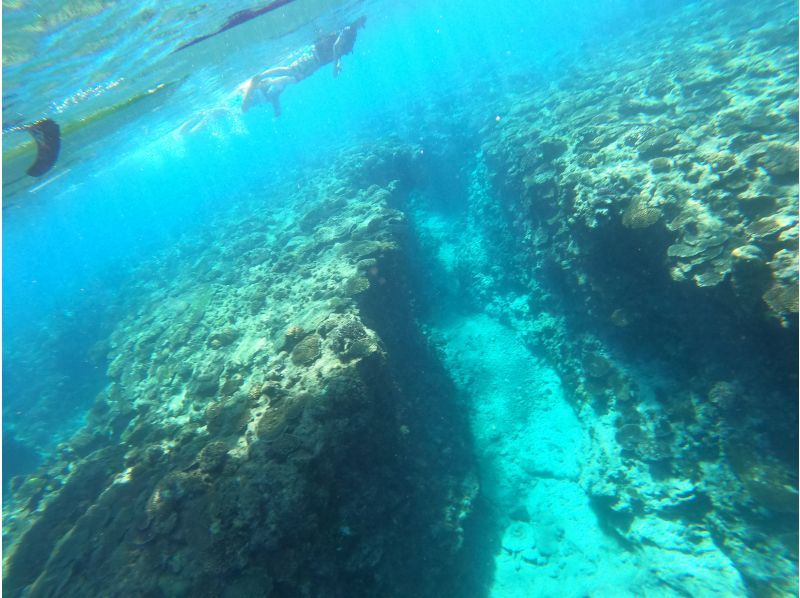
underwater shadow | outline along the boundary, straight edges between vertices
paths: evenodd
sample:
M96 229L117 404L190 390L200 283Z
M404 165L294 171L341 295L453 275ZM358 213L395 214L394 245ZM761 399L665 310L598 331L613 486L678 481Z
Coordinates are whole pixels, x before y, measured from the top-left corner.
M415 458L432 463L434 477L445 479L452 476L468 480L476 476L471 433L463 403L459 402L458 393L440 357L420 330L409 331L409 324L416 322L415 302L407 299L414 296L413 288L402 278L394 278L386 282L380 293L367 294L361 306L365 323L377 331L386 347L393 376L401 385L406 396L412 398L406 416L417 428L423 428L428 440L417 448ZM447 570L435 571L432 596L455 596L469 598L487 596L494 576L494 556L500 544L496 525L492 525L489 509L479 492L464 509L462 545L451 559ZM431 454L431 446L440 446L439 454ZM408 255L395 257L399 260L408 259ZM393 267L390 271L402 271Z
M393 344L389 352L402 358L405 371L398 375L424 392L433 379L437 390L436 401L427 406L427 417L447 423L447 434L459 439L459 452L452 459L475 471L478 481L480 476L476 469L475 444L468 417L466 400L458 390L445 364L445 360L434 340L427 338L421 330L416 337L414 346ZM479 489L469 512L463 523L463 541L450 570L442 581L440 596L451 596L461 598L484 598L490 595L495 576L495 558L501 549L502 527L498 525L496 514ZM389 318L393 322L415 321L423 323L433 318L455 316L441 311L443 303L455 309L461 297L459 281L452 280L452 274L442 270L439 263L428 256L429 249L420 245L418 237L410 230L402 257L405 262L403 269L409 276L402 291L414 300L398 302L409 309L407 313ZM437 207L445 216L450 211L455 218L460 208L445 198L444 204ZM422 184L413 190L436 195L436 189L420 189L430 177L418 175L414 178ZM401 196L393 207L406 212L409 206L404 202L409 198ZM392 334L381 330L381 337L388 343L392 343ZM459 188L459 182L454 181L450 190ZM385 302L375 309L387 310ZM444 170L439 166L435 169L440 173ZM463 305L464 311L469 311L469 306ZM443 469L441 474L446 476L447 470ZM441 188L441 179L436 184Z
M464 598L483 598L489 596L495 574L495 555L501 550L501 530L492 512L491 507L480 494L474 505L473 511L464 527L464 543L457 564L452 586L448 588L448 595Z

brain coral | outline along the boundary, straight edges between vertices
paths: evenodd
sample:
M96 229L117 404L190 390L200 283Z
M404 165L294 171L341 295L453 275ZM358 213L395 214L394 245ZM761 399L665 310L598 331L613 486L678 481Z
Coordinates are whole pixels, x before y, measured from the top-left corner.
M347 280L344 286L344 291L347 296L352 296L363 292L369 289L370 285L369 280L364 276L354 276Z
M658 208L648 207L637 202L633 202L623 213L622 218L623 225L629 228L635 229L642 228L646 228L656 223L661 217L661 212Z
M265 443L273 442L281 436L287 427L286 412L279 406L268 408L261 417L257 425L257 434Z
M300 341L294 348L291 355L292 362L296 365L301 366L309 366L319 357L321 350L321 338L316 334L312 334Z
M349 316L343 320L341 324L331 332L331 340L334 351L341 355L346 355L351 346L357 341L367 337L367 331L361 322L353 316Z

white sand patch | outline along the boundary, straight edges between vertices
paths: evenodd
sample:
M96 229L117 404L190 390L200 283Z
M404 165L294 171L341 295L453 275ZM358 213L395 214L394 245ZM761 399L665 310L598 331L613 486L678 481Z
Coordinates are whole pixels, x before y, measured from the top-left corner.
M654 516L636 519L636 536L643 538L643 545L628 546L602 528L585 490L586 479L598 475L599 461L617 457L612 424L585 412L579 418L566 400L559 378L551 367L531 354L510 329L482 313L448 323L433 332L443 343L446 363L467 403L480 473L482 492L493 508L500 538L514 522L511 515L524 510L528 515L536 538L530 547L501 548L495 559L495 578L489 595L499 598L532 597L580 597L605 598L724 595L746 595L737 571L709 538L696 538L691 546L686 546L685 527ZM586 422L593 422L591 436Z

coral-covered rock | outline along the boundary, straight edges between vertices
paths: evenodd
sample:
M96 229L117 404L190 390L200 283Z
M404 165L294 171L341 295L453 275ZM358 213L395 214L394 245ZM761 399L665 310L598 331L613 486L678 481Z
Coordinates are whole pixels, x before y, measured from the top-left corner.
M291 351L300 340L307 334L300 325L293 325L288 327L284 334L283 344L281 349L287 351Z
M217 349L228 346L238 337L238 332L231 328L225 328L209 336L208 341L209 347Z
M302 339L293 349L291 355L292 362L296 365L305 366L311 365L320 356L321 346L321 338L317 334L312 334Z
M131 315L120 322L110 356L112 384L99 398L88 428L64 446L61 459L44 465L40 474L15 487L14 508L24 510L7 537L4 588L10 594L92 596L107 595L286 596L319 595L445 595L463 538L463 523L477 491L466 443L466 426L451 416L445 430L438 409L456 410L436 357L417 334L409 296L392 286L392 300L403 310L370 313L371 329L363 324L365 306L382 300L374 295L402 278L403 216L388 206L410 154L408 148L387 144L342 156L337 167L308 173L308 188L287 196L273 216L262 213L243 227L241 211L219 216L204 233L217 242L202 242L185 253L211 271L215 282L199 289L193 268L175 268L186 276L164 275L171 296L180 298L166 310L161 289L139 289L133 274ZM157 258L141 267L156 277L170 262ZM423 359L426 371L406 376L411 360ZM234 280L242 288L214 294L213 287ZM412 443L403 431L400 418L415 421ZM385 351L379 329L386 330L396 350ZM420 387L436 397L419 403ZM345 298L340 297L342 280L351 281ZM322 198L309 202L306 191Z

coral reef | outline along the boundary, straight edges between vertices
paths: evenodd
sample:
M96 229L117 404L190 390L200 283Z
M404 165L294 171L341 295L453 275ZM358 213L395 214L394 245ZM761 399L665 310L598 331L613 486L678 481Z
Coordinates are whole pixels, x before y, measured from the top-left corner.
M796 423L797 248L798 205L797 104L797 19L788 4L781 5L788 19L775 29L771 12L750 5L735 13L696 6L682 9L670 22L651 24L652 34L635 33L650 40L623 73L610 67L625 41L606 46L570 76L542 91L519 92L512 103L497 102L493 109L504 117L487 130L481 149L493 184L491 194L505 209L482 226L484 238L513 238L513 249L495 260L515 264L516 278L528 286L529 312L562 313L554 328L542 328L541 319L515 310L510 299L499 296L494 302L535 351L549 353L593 437L606 439L581 476L596 512L614 534L632 546L669 546L667 525L691 526L698 547L713 540L736 565L750 593L788 596L798 574L790 544L796 540L797 489L796 462ZM758 467L740 464L739 446L761 454ZM725 49L707 40L707 30L723 31ZM680 20L705 23L703 29L678 26ZM786 536L772 536L771 524L786 530ZM670 376L652 363L670 364Z
M460 201L458 211L432 196L410 202L407 209L423 261L418 286L432 316L428 333L439 338L466 393L475 392L476 428L504 430L484 439L476 432L480 468L493 485L507 475L507 485L535 495L539 503L584 493L608 537L649 561L655 587L630 592L791 596L796 585L797 495L797 111L797 14L790 2L767 8L745 3L733 11L719 3L684 6L662 22L656 19L610 42L596 45L563 68L564 76L548 85L518 85L512 97L494 97L488 110L439 115L444 122L481 120L480 138L453 141L475 146L470 162L448 181ZM580 451L576 488L545 491L554 473L534 462L528 467L530 490L520 483L516 463L543 449L519 431L501 416L506 404L490 406L507 382L491 378L482 365L502 332L481 323L486 332L465 340L437 320L450 318L455 306L492 317L515 331L536 357L545 357L557 371L579 423L573 426L593 440ZM496 586L515 591L529 561L497 559L498 569L512 572ZM491 494L502 530L508 523L510 502ZM622 576L629 560L607 557L606 566ZM623 578L612 595L624 595L636 582ZM476 346L482 348L481 363L465 366ZM677 569L658 554L681 555ZM681 570L698 572L696 581L681 580ZM531 576L531 591L542 591L542 579ZM547 420L532 397L527 408ZM520 360L509 381L525 371ZM499 352L510 360L510 342ZM443 139L431 133L430 147ZM480 393L486 379L494 384ZM574 518L583 510L571 505Z
M383 138L330 155L215 216L209 226L134 272L108 338L95 349L107 357L107 383L81 428L31 475L12 479L4 529L6 592L27 596L461 596L491 588L493 595L658 596L794 596L797 584L797 337L798 307L797 14L791 2L737 4L690 2L566 59L561 75L541 86L527 71L460 108L449 94L401 115L411 141ZM485 510L483 549L477 551L468 526L477 505ZM492 570L487 584L468 585L475 564Z
M467 447L467 430L451 417L445 430L435 410L453 410L447 379L415 329L403 280L403 215L388 204L396 192L389 173L408 157L406 148L390 145L371 150L384 161L368 160L359 150L341 157L338 166L304 173L305 187L285 195L274 210L245 205L209 224L204 237L187 237L170 258L141 265L147 285L138 285L135 272L129 283L127 312L109 338L109 385L98 398L85 426L29 479L17 484L6 508L4 589L11 595L293 596L430 595L443 591L463 539L463 524L477 490ZM426 359L427 368L408 383L403 375L411 359ZM387 314L370 306L388 303L387 292L396 308ZM387 352L381 330L385 330L390 345L407 347ZM417 385L436 395L421 402ZM184 267L183 275L174 276L175 259Z
M751 277L744 298L734 291L729 300L731 310L761 311L788 327L797 321L797 279L798 173L796 77L797 52L790 40L798 25L795 18L776 31L768 22L769 12L752 15L743 9L738 20L726 24L724 11L709 11L702 17L708 28L724 30L731 43L723 49L704 42L704 31L692 30L689 41L671 41L668 25L651 23L652 33L635 33L649 40L630 61L624 74L613 68L619 45L607 46L558 85L538 92L520 93L511 104L495 106L502 118L483 147L499 188L507 197L522 198L523 206L514 201L519 238L539 239L525 248L529 251L548 251L569 276L581 276L580 263L605 240L605 230L643 244L667 265L672 279L702 287L733 287L738 247L751 246L748 259L770 276ZM770 43L782 48L766 59L764 47ZM533 234L538 227L547 230L546 237ZM749 20L764 24L746 30ZM648 59L659 54L658 69ZM543 239L564 240L554 246ZM633 232L617 229L618 222Z

